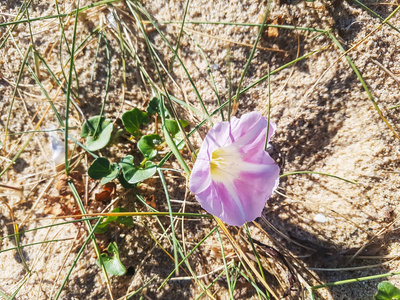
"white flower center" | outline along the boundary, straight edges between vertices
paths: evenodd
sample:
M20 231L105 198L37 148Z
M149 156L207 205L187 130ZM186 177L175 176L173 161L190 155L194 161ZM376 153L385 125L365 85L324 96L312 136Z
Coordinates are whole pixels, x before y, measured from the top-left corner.
M232 182L234 178L238 178L239 174L247 164L243 160L238 150L234 147L222 147L213 151L211 160L210 165L210 171L212 179L217 182Z

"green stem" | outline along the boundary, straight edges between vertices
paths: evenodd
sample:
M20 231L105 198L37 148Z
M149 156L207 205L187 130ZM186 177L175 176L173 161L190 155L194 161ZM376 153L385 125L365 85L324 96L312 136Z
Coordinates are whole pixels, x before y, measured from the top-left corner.
M293 171L295 172L290 172L280 175L280 177L283 177L291 175L304 174L315 174L320 175L327 176L341 180L352 184L357 184L357 182L350 180L334 175L320 172L308 171Z
M59 18L64 18L70 16L72 16L77 13L81 13L89 9L99 6L116 2L120 2L123 0L104 0L73 10L69 13L65 13L54 15L38 17L34 18L30 18L30 20L24 19L10 22L0 23L0 27L1 27L18 24L22 23L26 23L36 21L52 19Z
M388 273L375 275L363 277L356 278L339 281L328 283L321 285L312 286L310 290L314 290L322 288L334 286L338 286L343 284L347 284L356 282L360 282L370 280L388 277L396 275L400 275L400 272L391 272L393 273Z
M244 78L246 74L252 60L257 49L257 46L262 34L263 30L264 30L263 26L260 26L258 34L256 40L254 43L252 50L243 71L240 79L235 97L235 102L239 102L238 101L241 89L241 85ZM265 24L266 21L270 11L271 0L269 0L267 4L267 6L266 10L262 24Z

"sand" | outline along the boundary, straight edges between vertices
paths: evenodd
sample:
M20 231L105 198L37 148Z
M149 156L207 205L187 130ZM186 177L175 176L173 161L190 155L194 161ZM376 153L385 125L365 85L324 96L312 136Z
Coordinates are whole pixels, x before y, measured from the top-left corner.
M253 237L285 255L293 263L289 255L299 258L296 268L310 285L399 271L399 262L395 258L399 255L397 223L399 198L399 148L397 108L389 109L398 104L400 64L399 33L370 14L353 1L281 1L273 1L267 23L327 30L339 41L361 74L375 102L394 131L385 124L342 52L327 34L299 29L264 30L241 88L248 87L270 71L278 70L270 79L271 120L277 124L271 152L283 174L296 171L309 171L330 174L356 182L356 184L320 174L296 174L282 177L277 193L269 200L263 214L269 225L261 217L258 221L269 237L254 225L248 224ZM209 63L221 100L227 101L230 73L233 92L237 89L240 77L257 37L258 27L209 24L191 24L190 20L261 24L265 13L266 1L194 1L190 3L178 53L210 112L218 106L205 61L192 37L201 48ZM51 216L76 213L76 206L70 196L60 197L55 187L60 175L54 167L49 134L36 132L16 163L0 178L0 232L3 237L13 233L12 220L17 220L22 231L62 221L47 218ZM117 299L139 288L155 276L153 281L134 297L150 299L195 299L201 292L200 287L183 272L159 291L158 287L174 267L173 262L148 234L152 232L171 254L172 248L154 218L136 218L134 227L112 225L106 235L97 236L101 248L105 249L110 241L117 241L122 262L128 270L126 276L110 276L113 298ZM19 254L15 250L0 253L0 291L10 296L26 277L27 279L15 299L53 299L88 234L83 224L78 223L32 231L20 236L21 244L57 239L62 241L22 248L26 263L35 272L28 277ZM115 121L122 113L135 107L144 109L152 97L151 87L140 78L138 62L126 54L126 84L124 88L121 48L115 33L111 5L89 10L78 19L77 46L99 25L105 27L112 59L110 89L105 108L105 115ZM78 105L86 118L98 114L104 97L107 74L107 58L103 42L94 68L92 68L97 47L96 36L76 56L75 63L79 81ZM8 133L33 131L43 115L42 129L58 128L58 124L52 110L46 113L48 102L26 66L23 73L12 110ZM30 28L25 23L17 25L12 35L0 51L0 137L4 142L8 112L23 57L30 43ZM61 299L110 299L103 272L96 264L96 254L89 242L61 293ZM57 19L30 22L35 47L54 71L60 71L60 27ZM170 42L175 48L186 1L144 1L144 6ZM324 289L317 296L321 299L371 299L381 278ZM219 243L214 234L192 256L190 263L197 276L205 274L223 265L218 253ZM115 4L115 11L129 25L131 41L137 50L143 66L158 85L158 80L143 39L124 3ZM237 116L256 109L266 115L268 103L268 80L264 80L239 96ZM191 84L175 58L171 73L174 82L165 76L168 92L202 110ZM186 188L186 181L180 172L165 173L171 199L188 200L187 211L204 212ZM216 225L208 219L184 222L184 238L190 250ZM40 80L61 115L65 115L65 96L41 65ZM0 169L5 167L30 136L26 133L8 137L8 142L0 152ZM139 190L146 197L154 196L157 209L166 211L167 207L159 176L144 183ZM100 154L115 161L133 151L136 143L123 138ZM150 24L146 24L147 34L163 61L170 64L174 55ZM29 18L57 14L53 1L34 2L29 10ZM12 22L23 1L0 1L1 22ZM118 202L112 205L143 210L132 192L118 186ZM384 18L394 11L395 5L375 1L367 4ZM220 279L210 290L215 299L228 299L227 283ZM241 282L234 299L256 299L257 295L251 287ZM82 117L75 109L71 109L71 135L78 139ZM78 169L89 189L95 186L95 182L87 178L86 169L92 158L83 157ZM95 203L92 193L84 202L89 212L100 212L110 203ZM199 116L181 109L177 112L192 124L198 123ZM15 247L15 239L0 239L1 251ZM77 5L69 1L60 1L60 11L69 12ZM192 140L197 148L208 128L207 124ZM73 33L73 16L64 28L70 43ZM294 285L289 299L301 299L300 285ZM306 58L279 71L281 66L308 54ZM64 65L69 57L63 42L61 60ZM206 285L217 276L213 274L200 279ZM175 160L171 158L167 167L181 169ZM399 17L395 15L389 22L400 27ZM2 185L24 188L21 194ZM398 276L388 278L394 284L400 286ZM0 27L2 39L10 27ZM364 246L364 250L352 261L351 257ZM27 60L32 68L35 62L31 54ZM182 240L181 222L176 233ZM92 1L80 1L81 8ZM174 202L174 209L180 209L180 202ZM163 21L179 21L175 24L164 24ZM232 251L228 242L224 240L228 252ZM164 225L169 226L169 219L162 219Z

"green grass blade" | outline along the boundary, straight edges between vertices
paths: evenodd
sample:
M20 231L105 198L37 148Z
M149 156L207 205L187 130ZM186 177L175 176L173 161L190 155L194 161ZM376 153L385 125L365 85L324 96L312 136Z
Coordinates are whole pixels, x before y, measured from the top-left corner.
M390 124L384 116L373 96L369 90L369 89L362 76L358 70L354 63L351 59L346 53L345 49L343 47L335 37L329 32L328 33L329 36L332 40L344 54L349 64L353 70L359 80L372 103L375 109L378 113L380 117L384 122L389 129L394 134L396 138L400 140L400 136L398 135L396 131ZM399 5L398 8L393 12L397 12L400 7ZM384 20L384 21L388 21L389 17ZM394 13L390 14L394 16Z
M226 276L226 281L227 281L230 298L232 300L234 299L232 286L228 269L228 266L226 260L225 253L223 245L221 236L219 230L217 230L217 235L221 250L221 254L224 265L224 268ZM221 276L223 273L222 271Z
M184 26L187 14L188 8L189 8L190 0L187 0L184 12L183 19L181 25L180 32L179 30L178 38L175 49L175 53L176 53L177 53L180 45L180 42L184 28ZM172 68L173 65L176 57L176 56L174 53L174 57L173 55L170 66Z
M183 260L178 263L177 267L180 267L197 248L213 233L217 230L219 226L218 225L212 229L200 242L196 244L193 248L183 259ZM161 284L157 290L159 291L173 275L176 271L176 269L174 269Z
M15 250L21 249L27 247L29 247L37 245L51 243L63 241L67 241L73 239L71 238L64 238L64 239L46 240L47 241L36 242L28 244L20 245L17 247L13 247L1 250L0 249L0 253L2 253Z
M292 30L309 31L314 32L325 33L326 31L327 30L315 28L299 27L291 25L279 25L271 24L249 23L231 22L209 21L187 21L184 23L189 24L197 24L218 25L237 26L256 27L273 28L288 29ZM183 22L179 21L159 21L160 24L180 24Z
M178 259L177 238L175 234L174 217L173 219L172 210L168 189L163 173L160 169L157 169L163 187L167 202L169 212L170 220L171 232L173 245L174 259L176 273L177 277L179 274Z
M70 51L70 65L67 84L66 104L65 121L65 129L64 134L65 144L64 149L65 147L65 171L67 175L69 172L68 146L69 136L69 113L71 98L72 82L72 78L74 67L74 63L75 45L77 29L79 9L79 0L77 6L78 7L75 13L75 19L73 33L72 41L72 45Z
M23 58L23 59L17 78L14 90L12 96L9 109L6 123L5 128L3 147L6 147L7 140L8 134L8 129L11 117L11 115L15 99L19 84L21 80L24 68L28 58L29 53L31 52L32 46L33 45L30 45L27 50Z
M85 241L82 245L76 256L74 260L62 283L58 290L58 291L55 297L53 298L56 300L59 298L61 293L71 274L73 269L77 263L86 246L89 241L93 239L93 235L95 230L100 223L102 222L102 218L99 218L95 225L93 227ZM84 219L87 220L89 219Z
M326 176L338 179L352 184L359 184L355 181L354 181L344 178L334 175L320 172L308 171L293 171L295 172L290 172L280 175L280 177L291 176L289 175L306 174L314 174Z
M80 8L72 10L70 13L65 13L54 15L44 16L40 17L32 18L29 20L26 19L9 22L0 23L0 27L2 27L24 23L32 22L36 21L53 19L58 18L63 18L75 15L77 13L81 13L89 9L103 5L111 4L112 3L117 2L121 2L124 0L105 0L97 2L96 2Z
M260 26L256 41L255 41L249 57L247 61L239 81L236 94L235 97L235 102L238 102L242 83L245 76L252 60L257 49L257 45L261 37L264 27ZM262 23L263 25L266 21L268 16L269 16L270 10L271 0L268 0L266 10Z
M377 13L361 2L357 0L351 0L354 2L361 6L361 7L367 11L372 15L375 17L379 18L382 21L386 20ZM400 30L395 27L395 26L388 22L385 23L400 34Z

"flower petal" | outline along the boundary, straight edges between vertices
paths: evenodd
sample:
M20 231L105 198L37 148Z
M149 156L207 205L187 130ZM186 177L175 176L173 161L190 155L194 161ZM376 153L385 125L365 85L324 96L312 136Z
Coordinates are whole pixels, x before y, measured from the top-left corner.
M196 194L196 199L207 212L218 217L227 224L235 226L240 226L261 216L262 211L267 201L279 183L279 168L276 164L259 167L255 172L250 171L241 173L239 178L234 180L233 183L225 182L212 182L205 190L200 193Z
M251 221L261 216L262 211L267 201L279 184L279 166L275 165L267 165L262 168L258 168L257 172L244 172L240 174L240 178L234 180L234 184L238 196L242 203L244 203L245 222Z
M210 161L204 160L198 157L194 166L192 170L191 175L189 181L189 189L195 194L201 193L210 186L212 179L211 181L210 166Z
M242 203L238 199L235 188L233 184L229 187L221 183L213 182L205 191L197 195L196 194L196 198L207 212L220 218L220 219L228 224L236 226L241 226L245 221L245 215Z
M227 144L231 144L233 141L233 137L231 133L231 125L230 123L225 121L226 122L220 122L214 125L209 131L206 136L205 140L208 140L209 146L208 150L211 154L215 149L222 147Z

